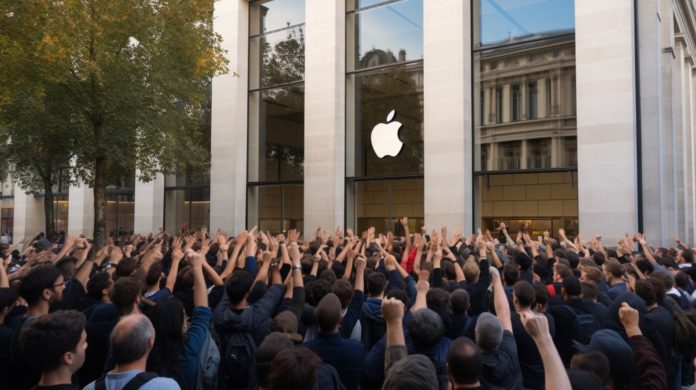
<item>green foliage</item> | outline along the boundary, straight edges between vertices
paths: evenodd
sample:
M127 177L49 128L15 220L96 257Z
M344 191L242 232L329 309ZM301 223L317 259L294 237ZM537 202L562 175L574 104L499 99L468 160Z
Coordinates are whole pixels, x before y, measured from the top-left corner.
M108 183L117 182L136 168L141 179L149 180L158 172L173 172L177 166L208 166L209 150L196 141L201 138L212 76L226 71L226 61L220 46L221 38L214 33L212 23L213 0L34 0L28 1L0 0L0 77L4 80L0 90L0 104L13 104L22 92L22 86L29 82L40 85L38 97L45 97L45 91L55 91L64 116L58 120L58 124L69 124L69 139L75 141L71 149L76 157L75 175L95 187L95 234L99 236L103 217L104 189Z

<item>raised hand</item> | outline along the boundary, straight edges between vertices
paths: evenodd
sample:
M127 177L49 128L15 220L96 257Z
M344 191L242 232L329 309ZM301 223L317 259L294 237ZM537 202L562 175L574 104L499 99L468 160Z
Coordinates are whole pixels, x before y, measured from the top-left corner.
M399 322L403 319L404 313L404 305L402 301L398 299L394 298L387 298L382 300L381 308L382 316L385 322L399 321Z

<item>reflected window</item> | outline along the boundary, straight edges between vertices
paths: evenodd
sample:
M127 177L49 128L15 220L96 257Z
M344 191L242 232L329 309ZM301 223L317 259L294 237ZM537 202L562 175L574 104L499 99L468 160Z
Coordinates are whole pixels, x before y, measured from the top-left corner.
M551 139L534 139L527 141L527 169L543 169L551 167Z
M423 60L423 0L400 0L402 1L379 2L375 1L369 2L362 1L354 2L349 1L346 19L347 31L347 67L349 71L412 61Z
M305 5L303 0L273 0L269 1L256 1L251 3L250 39L249 43L250 57L249 68L250 74L248 136L247 225L275 232L301 226L303 213L304 133L304 21Z
M527 115L528 119L537 119L537 82L533 81L528 83L527 88Z
M493 45L511 44L538 39L550 36L574 33L575 15L574 0L476 0L475 3L478 17L475 32L477 36L474 41L475 48Z
M503 112L503 98L502 87L496 87L495 94L496 103L495 118L495 123L500 123L502 122Z
M346 117L346 224L360 232L373 225L380 232L394 231L400 227L393 222L399 217L408 216L416 228L423 218L423 15L423 0L369 1L349 0L347 4L346 29L347 40ZM385 143L375 141L388 132Z
M520 106L521 102L520 91L520 86L516 84L512 86L511 91L511 120L516 121L520 120Z

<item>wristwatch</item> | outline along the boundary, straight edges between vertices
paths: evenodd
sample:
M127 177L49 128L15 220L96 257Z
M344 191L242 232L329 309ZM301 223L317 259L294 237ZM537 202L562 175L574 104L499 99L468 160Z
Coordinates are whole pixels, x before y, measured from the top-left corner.
M292 265L293 270L294 269L301 270L302 268L303 267L299 264L295 264L297 265Z

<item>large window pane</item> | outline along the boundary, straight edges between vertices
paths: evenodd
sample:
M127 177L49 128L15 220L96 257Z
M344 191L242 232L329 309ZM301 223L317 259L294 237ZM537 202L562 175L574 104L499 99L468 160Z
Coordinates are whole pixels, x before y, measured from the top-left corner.
M110 236L117 237L132 234L134 225L134 193L127 193L107 192L107 198L105 216L106 214L106 227L107 231Z
M172 234L177 233L182 229L187 230L191 228L189 225L190 204L187 200L187 196L188 190L165 190L165 228L168 233Z
M54 229L57 233L62 231L67 232L68 228L68 220L69 200L67 195L54 195Z
M301 180L303 176L304 148L304 87L300 86L257 91L250 93L249 110L249 182L263 181Z
M348 226L359 232L366 231L370 226L381 232L397 232L401 229L398 219L405 216L409 217L409 230L415 233L424 223L424 211L423 200L424 194L423 179L398 179L396 180L377 180L349 182L347 186Z
M250 35L255 35L303 23L305 14L304 4L304 0L261 0L250 3Z
M304 76L304 24L292 28L251 38L249 43L250 59L250 89L254 89L289 83L302 80Z
M359 69L414 60L419 60L423 58L423 0L403 0L347 14L347 65L349 71Z
M477 215L480 226L493 230L503 221L508 227L511 233L516 233L520 226L524 224L528 226L533 237L542 234L545 229L555 233L562 226L571 236L577 232L578 206L577 177L575 173L567 172L551 172L547 173L521 173L477 176L475 182L476 191L475 196L480 205Z
M297 185L278 185L254 186L249 188L249 206L248 215L249 217L248 226L258 226L260 231L282 232L292 229L296 229L303 230L303 186L299 184Z
M475 85L474 96L480 97L474 100L475 150L475 170L482 171L575 167L568 164L572 159L562 146L563 140L569 137L575 137L577 131L575 101L575 46L573 36L566 36L494 50L479 51L474 53ZM543 156L534 155L538 139L545 139L548 144ZM519 150L513 152L513 146Z
M10 237L13 235L14 211L14 202L13 198L0 198L0 235L5 234L9 235Z
M423 72L421 62L413 65L390 67L378 70L347 75L347 177L419 175L423 173ZM388 115L394 109L395 115L392 121L402 123L398 136L403 145L395 157L388 155L380 158L374 148L371 141L373 128L382 123L387 123ZM374 131L386 131L385 126Z
M574 0L475 0L476 7L480 21L476 30L478 36L474 43L475 47L518 42L573 32L575 24L574 5Z

